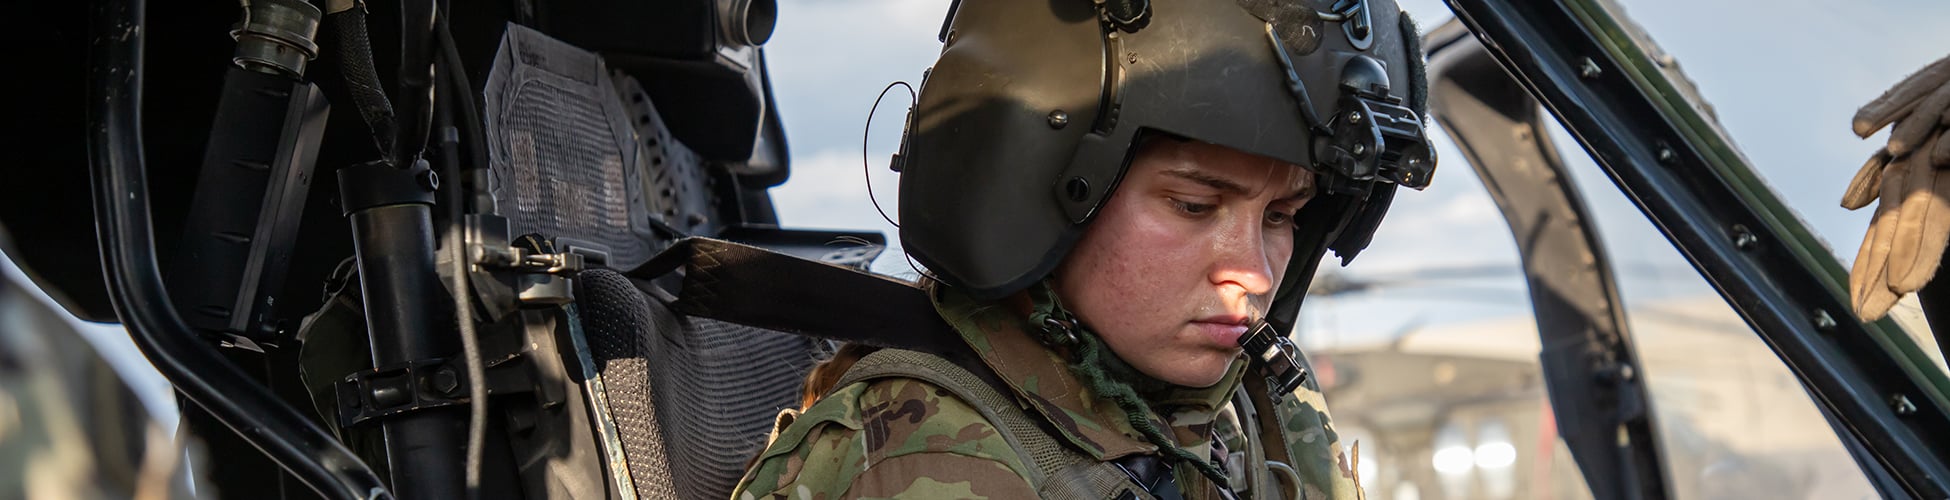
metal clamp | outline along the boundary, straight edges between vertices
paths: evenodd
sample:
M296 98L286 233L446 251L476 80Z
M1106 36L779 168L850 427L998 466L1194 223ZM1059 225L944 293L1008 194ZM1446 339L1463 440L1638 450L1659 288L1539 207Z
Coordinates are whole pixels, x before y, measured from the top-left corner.
M531 306L552 306L565 304L573 301L572 286L568 278L587 268L592 257L600 262L608 252L605 248L580 242L564 244L559 252L555 243L538 236L511 237L508 219L492 214L468 215L465 242L470 269L477 272L488 271L509 272L517 275L510 284L514 287L516 303Z
M571 251L554 252L540 251L510 244L509 231L506 219L498 216L473 216L469 221L467 244L469 249L469 258L473 266L487 269L537 274L572 275L586 268L586 260L583 254Z
M468 404L466 391L469 382L461 359L431 358L360 371L347 376L334 385L339 403L338 416L341 427L355 427L375 420L423 410ZM546 402L560 402L561 396L545 389L538 389L541 385L532 363L522 363L523 353L513 353L489 362L486 372L488 395L494 396L541 391Z

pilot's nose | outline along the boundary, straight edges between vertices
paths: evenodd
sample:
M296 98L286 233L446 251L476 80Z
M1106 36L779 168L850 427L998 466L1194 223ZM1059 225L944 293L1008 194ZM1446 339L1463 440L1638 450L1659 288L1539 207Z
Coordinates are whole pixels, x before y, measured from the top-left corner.
M1273 260L1264 232L1267 231L1259 214L1231 217L1222 235L1213 239L1210 248L1214 255L1210 271L1210 280L1219 287L1236 290L1244 295L1255 296L1273 292L1274 280Z

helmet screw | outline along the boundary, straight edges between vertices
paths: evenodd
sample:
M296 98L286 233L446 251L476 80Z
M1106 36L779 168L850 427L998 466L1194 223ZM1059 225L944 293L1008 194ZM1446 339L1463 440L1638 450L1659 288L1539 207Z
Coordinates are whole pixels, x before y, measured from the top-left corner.
M1367 152L1367 149L1364 144L1357 143L1352 145L1350 153L1357 158L1365 156Z
M1072 201L1081 202L1086 200L1089 196L1090 190L1088 181L1082 177L1073 177L1067 181L1065 188L1066 193Z
M1069 115L1064 110L1056 110L1049 113L1047 120L1049 126L1053 129L1062 129L1069 123Z
M1351 123L1357 124L1362 121L1362 115L1358 112L1350 112L1347 116L1348 121Z

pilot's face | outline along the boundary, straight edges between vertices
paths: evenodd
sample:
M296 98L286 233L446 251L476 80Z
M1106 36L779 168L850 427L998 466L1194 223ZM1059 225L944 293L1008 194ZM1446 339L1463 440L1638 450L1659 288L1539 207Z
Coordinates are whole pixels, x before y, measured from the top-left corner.
M1153 139L1142 145L1120 187L1100 211L1056 273L1056 290L1062 301L1122 359L1149 376L1181 386L1204 387L1217 382L1240 350L1238 341L1252 322L1263 317L1294 250L1293 214L1312 197L1314 176L1292 165L1211 144L1171 139Z

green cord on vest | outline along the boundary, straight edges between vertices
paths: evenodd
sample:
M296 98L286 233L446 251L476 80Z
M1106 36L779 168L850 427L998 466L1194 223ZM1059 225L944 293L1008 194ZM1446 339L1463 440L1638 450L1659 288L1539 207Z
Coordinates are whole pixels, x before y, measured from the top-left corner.
M1030 320L1035 329L1044 333L1046 342L1075 349L1079 360L1069 366L1094 393L1113 402L1126 416L1127 422L1173 461L1190 464L1221 488L1230 490L1229 477L1214 462L1200 457L1178 446L1147 418L1149 414L1148 406L1129 384L1109 375L1106 366L1113 361L1105 357L1105 347L1097 335L1081 325L1060 305L1046 283L1040 283L1030 289L1033 304Z

